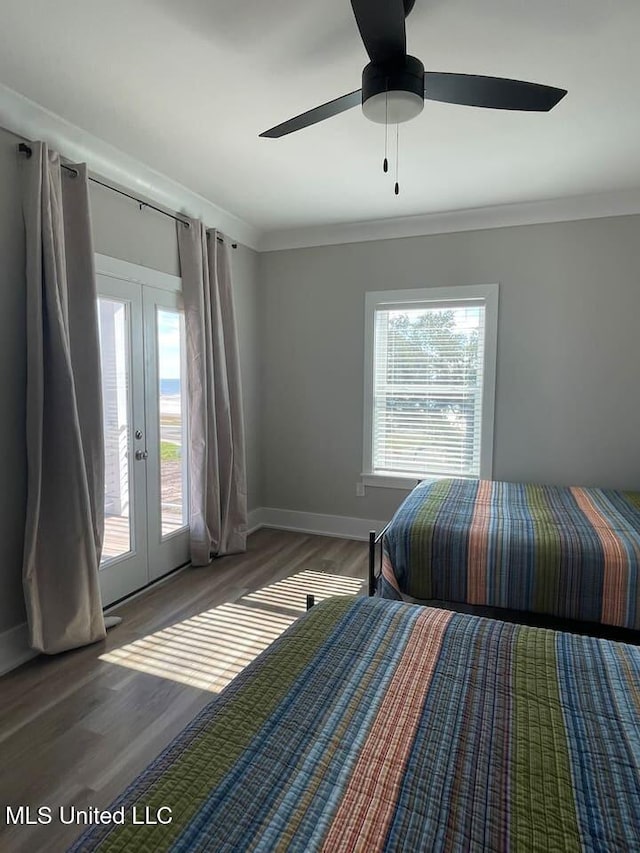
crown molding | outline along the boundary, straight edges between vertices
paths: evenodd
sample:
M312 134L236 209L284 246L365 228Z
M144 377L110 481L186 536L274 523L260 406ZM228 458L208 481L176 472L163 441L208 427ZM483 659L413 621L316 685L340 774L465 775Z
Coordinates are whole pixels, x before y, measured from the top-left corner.
M171 210L202 219L207 226L216 228L232 239L253 249L258 249L261 235L258 229L195 192L64 119L7 87L0 85L0 126L20 137L47 142L69 160L86 163L90 171Z
M265 232L259 246L260 251L265 252L441 234L468 231L640 214L640 187L629 190L540 201L378 220L307 227Z
M257 251L265 252L499 228L526 225L640 214L640 187L622 191L404 217L263 231L222 208L200 195L14 91L0 84L0 126L20 137L45 140L70 160L86 162L91 172L169 209L202 219L210 227L215 227L231 238Z

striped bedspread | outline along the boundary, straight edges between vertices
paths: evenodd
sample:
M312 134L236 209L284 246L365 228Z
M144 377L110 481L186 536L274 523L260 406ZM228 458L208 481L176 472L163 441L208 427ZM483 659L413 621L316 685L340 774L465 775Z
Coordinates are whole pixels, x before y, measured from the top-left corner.
M640 493L574 487L568 488L499 482L443 479L423 482L413 490L394 517L386 535L381 594L388 598L399 598L401 593L414 599L447 601L510 608L636 629L640 629Z
M71 849L155 853L162 851L327 851L408 851L638 851L640 842L640 648L380 599L332 598L312 609L233 682L129 788L110 810L172 809L171 824L104 826L88 831Z

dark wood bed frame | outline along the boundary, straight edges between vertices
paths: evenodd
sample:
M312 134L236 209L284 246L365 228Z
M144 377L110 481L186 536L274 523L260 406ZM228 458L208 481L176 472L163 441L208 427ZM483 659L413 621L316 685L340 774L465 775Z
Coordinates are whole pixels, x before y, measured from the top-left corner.
M415 601L413 602L422 605L442 608L472 615L481 616L512 623L527 625L623 642L640 646L640 631L593 622L583 621L524 611L492 606L477 605L434 599ZM384 546L384 537L391 523L390 521L379 533L372 529L369 534L368 577L368 597L376 596L377 582L381 575Z

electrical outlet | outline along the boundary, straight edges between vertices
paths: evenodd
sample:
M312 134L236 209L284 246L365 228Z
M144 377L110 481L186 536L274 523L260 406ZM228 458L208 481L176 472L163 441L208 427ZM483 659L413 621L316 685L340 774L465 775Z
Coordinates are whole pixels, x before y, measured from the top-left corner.
M365 487L364 483L360 482L359 481L356 485L356 496L361 497L365 496Z

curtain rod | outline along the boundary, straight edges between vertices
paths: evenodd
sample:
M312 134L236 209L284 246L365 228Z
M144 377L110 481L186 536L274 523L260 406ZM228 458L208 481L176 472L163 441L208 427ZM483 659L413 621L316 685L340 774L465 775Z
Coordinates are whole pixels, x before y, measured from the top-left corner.
M121 195L139 204L141 210L146 207L153 210L184 225L185 227L189 228L190 224L187 220L166 211L146 201L101 181L96 178L89 176L88 180L105 188L113 192ZM23 154L29 159L32 155L32 148L26 143L23 142L18 144L18 151ZM78 174L77 170L61 162L61 167L75 175ZM231 244L232 249L237 249L237 242ZM222 238L218 237L218 241L222 243L224 242ZM207 237L209 236L209 232L207 232Z

